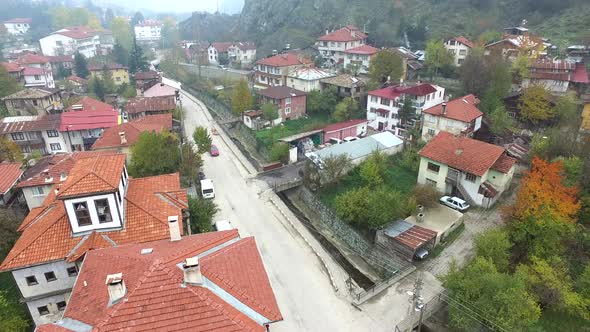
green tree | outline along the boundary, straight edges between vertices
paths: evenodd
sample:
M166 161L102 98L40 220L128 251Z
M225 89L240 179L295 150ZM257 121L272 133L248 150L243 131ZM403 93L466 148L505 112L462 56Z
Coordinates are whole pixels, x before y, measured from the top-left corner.
M106 94L111 94L116 92L117 88L112 75L112 72L109 70L107 65L104 65L102 71L102 78L101 78Z
M278 119L279 115L278 110L274 104L270 103L266 103L261 106L262 115L264 119L270 122L272 127L275 120Z
M18 82L11 76L9 74L4 67L0 65L0 98L7 96L16 92L22 89ZM7 111L5 107L5 103L0 101L0 115L7 116Z
M29 330L30 326L28 320L14 308L21 304L17 303L12 303L7 300L7 296L6 292L0 292L0 331L24 331Z
M145 20L143 15L140 11L136 12L130 22L130 24L133 28L134 27Z
M475 242L476 253L477 257L482 257L490 260L495 266L498 271L503 272L508 272L510 253L510 249L512 245L509 239L508 234L504 229L493 229L476 235Z
M110 28L111 24L112 21L115 17L112 9L111 8L107 8L104 18L104 26L108 28L109 26Z
M184 143L180 146L181 154L181 159L179 169L180 174L181 178L185 180L187 185L188 186L192 185L195 181L199 170L203 164L201 157L201 155L195 152L195 148L193 142L188 141Z
M289 159L289 144L288 144L284 142L277 142L272 145L270 152L270 157L272 161L280 161L284 164L288 163Z
M520 83L524 79L530 77L529 68L532 60L529 56L523 55L519 55L512 64L511 69L512 77L514 81Z
M490 113L489 118L491 123L490 128L491 132L497 135L503 134L508 129L510 129L513 124L513 120L506 111L503 105L501 105L495 109Z
M311 114L332 114L334 107L338 102L339 98L336 90L333 86L329 88L322 91L314 90L309 92L306 99L307 101L307 111Z
M102 100L100 101L105 101L105 97L107 93L107 89L104 82L100 77L96 76L93 75L88 82L88 91L93 94L96 98Z
M211 148L212 143L212 139L208 132L207 128L203 127L196 127L194 132L193 133L193 138L196 145L198 149L198 152L202 154L203 153L208 152Z
M371 60L369 68L369 79L376 84L381 84L385 82L389 79L392 81L396 81L402 78L404 71L402 58L395 52L386 49L378 52Z
M85 56L78 52L76 52L74 58L74 70L77 76L83 78L87 78L90 74L88 68L87 60L86 60Z
M398 114L401 124L404 125L406 124L412 119L416 116L416 111L414 107L413 108L413 103L410 97L406 96L403 100L403 104L401 108L399 109Z
M481 96L487 88L489 84L489 76L487 70L485 70L486 62L483 48L473 48L466 57L459 70L459 76L464 90L469 93L473 93Z
M343 221L360 226L366 229L375 229L405 215L406 211L406 205L404 202L403 196L399 193L383 187L375 188L362 187L350 190L336 197L334 205L336 213Z
M129 65L129 54L128 50L123 47L120 42L116 42L113 48L112 54L116 62L125 66Z
M412 191L412 196L416 202L417 205L421 205L427 208L431 208L439 205L439 199L442 195L435 186L429 185L416 185Z
M179 170L180 155L178 145L178 140L175 134L168 132L163 132L159 133L146 131L141 133L138 140L132 148L131 151L132 158L129 169L130 174L134 177L143 177L150 176L173 173Z
M450 272L444 278L444 287L449 290L449 297L453 299L454 303L458 302L465 306L477 308L479 313L493 322L504 330L511 331L522 331L526 330L539 320L541 310L535 300L527 291L524 280L508 274L499 272L491 260L481 257L477 257L468 266L461 270L455 265L451 265ZM478 331L482 329L481 325L470 317L464 314L462 306L452 304L449 308L450 325L454 328L466 331Z
M337 182L345 175L347 170L351 168L352 164L350 157L346 154L340 154L338 155L331 155L328 157L323 159L323 172L325 175L326 183L332 183Z
M554 118L555 112L550 106L549 99L549 93L542 85L534 85L525 89L519 101L520 116L523 120L527 120L535 124L539 122Z
M578 107L579 101L577 97L575 92L571 91L563 96L558 97L556 104L554 108L554 111L559 120L560 125L565 126L573 126L578 127L580 117L578 111Z
M129 72L133 74L140 72L145 71L149 69L149 63L144 55L143 50L137 43L135 36L133 36L133 42L129 58Z
M53 7L49 9L49 14L51 18L51 22L54 30L58 30L68 26L87 26L94 29L101 29L100 21L96 15L85 8L79 7L72 8L60 7Z
M219 210L219 209L213 200L207 199L189 197L188 201L190 216L189 218L191 230L193 234L200 233L204 233L213 231L212 225L214 216Z
M116 43L123 47L126 50L132 50L134 39L133 41L134 35L133 28L125 18L121 17L116 17L111 21L110 28L113 34L113 38L115 39Z
M242 79L235 88L233 92L231 103L232 108L232 112L236 115L240 115L251 108L253 104L252 96L246 80Z
M161 32L162 48L171 48L175 47L180 40L180 35L174 18L168 16L163 19L163 26Z
M351 119L359 110L359 107L357 101L351 97L345 97L341 102L336 105L335 110L333 114L333 118L337 121L343 121Z
M387 169L387 161L386 156L382 153L378 151L374 151L360 166L360 174L363 181L366 185L372 188L383 184Z
M0 162L19 162L23 160L23 155L22 151L18 145L13 141L4 136L0 138Z
M61 80L66 78L70 76L71 74L71 70L64 67L62 63L58 64L56 74L55 79Z
M446 49L442 41L433 39L427 42L426 51L425 49L426 56L425 63L432 75L436 76L441 68L445 66L453 64L453 57Z

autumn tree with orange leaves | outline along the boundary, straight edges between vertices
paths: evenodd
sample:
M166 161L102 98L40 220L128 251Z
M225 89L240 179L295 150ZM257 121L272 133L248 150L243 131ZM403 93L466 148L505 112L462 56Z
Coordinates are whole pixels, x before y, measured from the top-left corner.
M551 162L535 157L532 163L532 169L525 177L522 182L521 188L517 196L513 212L513 218L518 221L522 221L530 217L540 220L561 220L572 223L576 221L576 215L580 207L580 203L577 200L578 189L576 187L570 188L564 185L563 180L565 178L562 161Z

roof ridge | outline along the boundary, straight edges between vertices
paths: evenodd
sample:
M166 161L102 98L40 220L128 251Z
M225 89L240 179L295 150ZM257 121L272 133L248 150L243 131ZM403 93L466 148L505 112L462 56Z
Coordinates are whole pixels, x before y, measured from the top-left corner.
M196 249L191 246L187 246L184 250L176 251L170 255L165 257L161 257L161 263L165 264L169 263L177 257L181 256L189 252L194 251L198 251L212 244L217 243L213 248L217 246L221 245L235 238L240 240L238 233L234 232L228 232L218 239L203 243ZM196 255L198 255L207 251L205 250ZM210 254L205 257L212 255ZM216 250L216 252L220 250ZM197 235L199 234L194 234ZM224 248L219 248L222 249Z

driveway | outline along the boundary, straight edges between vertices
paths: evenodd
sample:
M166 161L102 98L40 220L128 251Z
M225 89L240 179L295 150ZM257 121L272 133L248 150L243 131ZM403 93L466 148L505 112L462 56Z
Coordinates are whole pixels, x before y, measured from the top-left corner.
M255 178L255 171L230 140L221 136L213 136L213 142L220 149L220 157L203 156L205 175L213 180L216 193L215 203L219 206L220 212L216 215L216 219L228 219L239 229L241 237L254 236L264 262L279 305L285 320L272 325L272 331L391 331L397 322L404 318L408 305L406 290L411 289L411 281L402 287L393 288L383 294L391 293L366 304L361 308L356 308L351 305L345 286L346 275L334 260L321 247L280 202L271 203L268 197L273 197L267 183ZM190 140L196 126L213 127L212 118L203 104L183 92L182 96L185 109L185 125L186 135ZM339 289L335 293L334 286Z

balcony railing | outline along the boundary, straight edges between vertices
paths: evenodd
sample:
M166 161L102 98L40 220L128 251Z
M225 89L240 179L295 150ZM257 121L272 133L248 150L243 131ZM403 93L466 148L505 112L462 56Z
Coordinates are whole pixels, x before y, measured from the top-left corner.
M459 173L457 172L448 172L446 178L445 177L445 182L448 183L455 185L457 185L459 176Z

